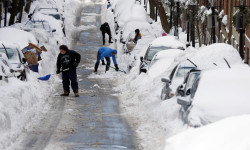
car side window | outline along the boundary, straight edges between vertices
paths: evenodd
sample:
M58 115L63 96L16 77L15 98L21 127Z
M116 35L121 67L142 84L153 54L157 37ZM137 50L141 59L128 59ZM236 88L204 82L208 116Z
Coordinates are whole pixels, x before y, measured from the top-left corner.
M189 89L193 86L193 84L197 78L199 74L196 72L192 73L189 75L189 78L186 85L185 91Z
M192 99L193 98L198 88L199 83L200 79L199 77L195 82L192 87L191 94Z

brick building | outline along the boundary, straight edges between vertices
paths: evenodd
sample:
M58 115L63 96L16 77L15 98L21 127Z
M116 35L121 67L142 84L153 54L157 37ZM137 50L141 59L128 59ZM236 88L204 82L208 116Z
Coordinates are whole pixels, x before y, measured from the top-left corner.
M231 10L232 8L232 14L233 14L240 8L236 7L240 5L240 1L238 0L214 0L214 6L219 15L219 13L223 10L224 11L224 15L223 16L227 15L227 22L228 22L226 26L222 23L221 19L218 19L218 20L215 31L216 33L216 41L219 42L223 42L228 43L230 23L229 24L230 12L230 8ZM246 29L245 36L245 62L249 64L250 62L250 57L249 59L250 51L250 27L249 25ZM237 49L239 49L239 34L236 30L235 26L233 24L232 26L232 30L231 45L232 45ZM210 3L211 0L197 0L199 6L205 6L208 8L209 8L211 4ZM206 34L207 36L208 43L211 43L210 38L211 34L211 30L209 29L207 29L208 34ZM250 6L250 0L245 0L245 4L246 6ZM231 1L233 3L231 8L230 4Z

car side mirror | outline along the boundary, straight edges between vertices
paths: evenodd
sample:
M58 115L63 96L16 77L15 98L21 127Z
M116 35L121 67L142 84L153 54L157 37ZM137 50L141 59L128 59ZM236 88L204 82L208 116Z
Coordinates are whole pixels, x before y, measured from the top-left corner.
M56 32L56 29L53 29L52 32Z
M186 95L190 95L191 93L191 89L190 88L186 91Z
M125 44L125 41L122 41L122 44Z
M0 76L0 80L3 80L3 76L1 74Z
M22 58L22 62L23 64L27 62L26 59L27 58Z
M143 61L143 57L141 55L140 59L142 63Z
M170 80L169 80L165 78L161 78L162 83L163 82L170 83Z
M12 69L10 69L10 72L13 73L15 71Z
M185 97L182 97L178 96L177 99L177 103L183 106L190 106L191 104L191 100L190 102L189 98Z
M184 90L180 89L177 90L177 91L179 95L184 96Z

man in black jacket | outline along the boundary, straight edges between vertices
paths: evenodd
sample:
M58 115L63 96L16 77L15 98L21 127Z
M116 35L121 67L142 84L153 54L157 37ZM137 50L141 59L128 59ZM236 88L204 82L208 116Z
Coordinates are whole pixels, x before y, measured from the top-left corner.
M111 35L111 31L108 23L106 21L105 23L101 25L100 30L102 31L103 41L103 45L105 45L105 34L106 32L109 36L109 43L113 43L111 40L112 36Z
M62 45L59 47L60 51L60 52L57 59L57 69L56 73L59 74L61 71L62 73L62 80L64 92L61 96L69 96L70 91L70 87L69 86L71 80L71 86L75 94L75 97L79 97L78 86L76 70L76 68L80 62L81 58L81 55L78 53L72 50L69 50L67 46L66 45Z

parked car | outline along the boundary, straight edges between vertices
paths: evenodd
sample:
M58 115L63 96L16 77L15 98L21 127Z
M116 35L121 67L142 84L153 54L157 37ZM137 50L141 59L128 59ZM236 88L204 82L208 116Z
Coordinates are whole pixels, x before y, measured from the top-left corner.
M155 54L147 68L148 72L147 70L148 77L149 76L153 78L154 78L160 75L166 71L173 62L178 55L183 52L182 50L178 49L168 49L170 50L166 50L158 52Z
M150 62L155 54L160 51L166 50L173 49L185 50L185 44L177 40L176 37L172 36L163 36L165 37L160 37L156 39L150 43L144 57L142 55L140 58L141 61L139 69L139 73L143 72L146 73L147 71L147 67L150 63Z
M13 74L14 70L12 68L12 67L9 61L8 60L8 59L5 53L0 52L0 82L3 81L7 81L9 77L13 77L15 75Z
M25 26L20 28L23 29L25 31L29 32L33 32L39 42L41 40L46 43L49 42L50 37L53 37L53 33L56 32L56 29L52 29L48 22L44 21L41 21L31 20L27 22L26 22ZM43 35L45 34L46 36Z
M26 78L26 73L28 72L28 68L25 57L24 56L20 49L19 45L18 45L14 43L4 41L0 41L0 51L1 53L5 53L15 73L15 76L21 80L25 80Z
M187 74L190 70L195 68L195 66L188 61L184 61L174 67L174 68L170 74L168 78L162 78L161 80L164 84L161 93L161 100L165 100L170 98L174 96L176 92L177 87L181 84L183 83L184 79L185 78Z
M180 114L180 118L187 124L194 127L197 127L211 123L226 117L238 115L249 114L250 112L250 103L249 101L250 97L250 93L247 87L250 85L250 69L248 65L241 64L243 65L235 65L230 68L218 68L206 70L198 71L190 71L185 81L178 90L179 94L177 97L177 102L181 105Z

